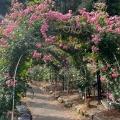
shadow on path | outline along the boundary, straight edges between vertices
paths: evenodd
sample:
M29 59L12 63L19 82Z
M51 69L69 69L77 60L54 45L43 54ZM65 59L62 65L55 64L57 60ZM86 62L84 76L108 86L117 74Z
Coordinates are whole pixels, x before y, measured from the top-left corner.
M38 116L34 117L34 120L71 120L71 119L59 117L53 116L49 116L45 115L47 116Z
M56 105L52 102L51 103L51 99L50 101L45 93L44 95L44 92L36 87L37 86L31 85L32 88L34 92L34 96L32 97L31 98L31 93L29 90L27 93L27 99L28 103L27 103L30 110L33 116L33 120L72 120L69 115L67 114L65 110L60 107Z

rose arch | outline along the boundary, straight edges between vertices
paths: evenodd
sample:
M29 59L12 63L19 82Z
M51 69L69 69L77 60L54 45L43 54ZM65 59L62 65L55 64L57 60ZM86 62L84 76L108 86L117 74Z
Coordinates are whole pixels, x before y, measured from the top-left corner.
M26 88L25 88L27 81L25 80L29 68L37 64L41 65L46 64L46 67L51 68L54 72L57 70L56 74L65 74L66 70L68 70L68 77L73 66L78 74L76 76L79 89L83 92L87 89L89 90L93 83L95 78L95 73L99 70L101 75L100 79L104 85L108 88L107 95L111 103L118 106L120 105L120 86L119 88L120 81L119 77L120 73L120 67L119 63L120 57L120 16L109 16L105 11L107 6L103 3L96 3L93 11L87 12L85 8L79 11L79 15L73 15L70 9L67 14L63 14L57 11L53 11L54 1L50 0L46 0L40 4L28 6L26 7L22 4L18 2L12 2L12 6L11 13L7 14L3 21L0 24L0 37L1 61L0 59L1 74L2 78L8 78L2 80L4 85L4 91L10 91L5 93L9 98L9 102L7 102L8 109L4 109L4 112L0 113L5 115L11 108L10 103L12 99L12 93L14 88L18 92L15 92L15 105L19 100L19 99ZM21 88L22 84L25 87ZM1 98L4 99L5 95Z

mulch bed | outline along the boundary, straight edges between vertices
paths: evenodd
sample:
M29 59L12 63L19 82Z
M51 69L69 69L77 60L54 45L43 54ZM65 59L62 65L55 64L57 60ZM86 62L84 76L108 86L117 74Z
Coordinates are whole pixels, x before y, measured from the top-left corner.
M95 115L98 117L102 120L120 120L120 112L114 109L110 109L112 110L106 110L101 112Z

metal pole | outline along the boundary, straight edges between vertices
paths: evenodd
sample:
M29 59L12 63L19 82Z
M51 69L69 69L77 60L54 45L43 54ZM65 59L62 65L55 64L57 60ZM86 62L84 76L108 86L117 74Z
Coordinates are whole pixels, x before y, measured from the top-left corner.
M101 87L100 74L100 70L98 70L97 73L97 78L98 90L98 101L97 105L103 104L101 102Z
M107 81L107 108L109 111L109 102L108 91L109 93L108 88L108 79Z
M11 120L14 120L14 103L15 99L14 101L15 95L15 86L13 84L13 97L12 110ZM21 55L17 63L15 70L13 80L15 85L15 81L17 69L20 61L22 57L22 55Z
M87 97L86 90L86 83L85 84L85 101ZM85 83L86 81L87 83L86 75L86 71L84 67L85 77Z

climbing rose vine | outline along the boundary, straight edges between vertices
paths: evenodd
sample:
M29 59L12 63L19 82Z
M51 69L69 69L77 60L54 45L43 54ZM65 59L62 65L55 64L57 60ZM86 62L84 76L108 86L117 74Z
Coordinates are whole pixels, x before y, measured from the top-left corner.
M59 49L68 52L69 50L73 51L77 50L79 51L82 47L80 46L85 46L85 49L83 55L86 55L91 52L91 54L97 56L96 58L90 60L89 56L83 61L87 61L86 64L89 63L93 64L93 66L95 66L93 73L95 73L98 69L95 65L97 60L102 61L101 58L100 54L103 48L99 46L102 42L105 36L109 36L112 35L114 39L112 41L117 42L115 41L119 38L120 32L120 16L108 16L110 15L103 10L105 10L107 6L103 3L96 3L94 9L96 9L96 11L87 12L85 8L81 9L83 10L78 10L79 14L78 15L74 15L72 14L72 10L69 10L67 14L64 14L57 11L53 11L53 9L55 2L52 0L44 0L44 2L38 5L28 6L24 9L24 5L21 3L12 1L12 6L11 13L6 15L3 21L1 22L0 27L0 35L1 37L0 42L0 46L3 48L1 52L5 54L6 51L10 49L10 50L15 46L11 46L16 42L18 38L21 38L23 33L19 34L19 28L24 25L25 30L31 33L34 33L33 38L35 38L32 44L33 49L34 48L30 54L33 59L39 59L44 61L45 62L51 62L55 59L53 59L53 55L50 53L40 53L40 50L46 48L50 46L54 47L54 51L58 51ZM109 62L110 61L106 58L104 64L108 65L108 64L110 65L107 70L102 68L101 72L102 71L107 75L105 79L105 77L101 77L101 81L105 81L110 79L111 80L115 80L117 79L119 84L119 78L120 70L118 61L117 63L117 68L116 66L112 66ZM62 64L64 63L65 65L61 67L61 70L66 70L70 59L65 57L65 59L63 62L60 58ZM118 102L120 101L120 93L116 92L118 93L117 97L113 99L115 93L113 90L114 94L108 96L110 97L112 101L114 100ZM30 45L29 41L30 37L29 39L25 39L24 44L23 42L24 47L29 48ZM15 83L10 82L12 81L7 81L6 83L9 87L10 85L14 86ZM116 71L115 71L110 74L108 73L111 71L112 67L116 67ZM120 46L120 44L118 41L116 44L117 50ZM68 28L71 27L71 26L76 28L72 30ZM67 30L71 30L71 33L67 31ZM74 37L75 33L78 34ZM117 58L114 55L115 59Z

